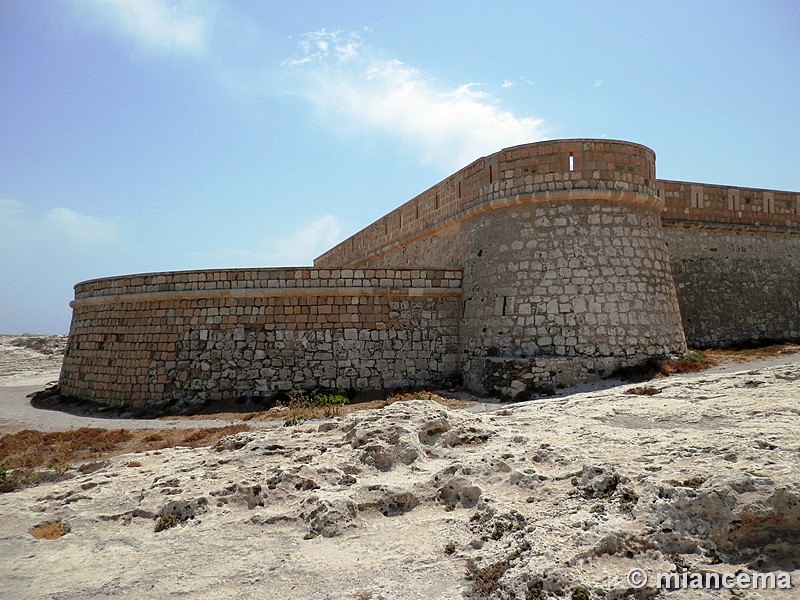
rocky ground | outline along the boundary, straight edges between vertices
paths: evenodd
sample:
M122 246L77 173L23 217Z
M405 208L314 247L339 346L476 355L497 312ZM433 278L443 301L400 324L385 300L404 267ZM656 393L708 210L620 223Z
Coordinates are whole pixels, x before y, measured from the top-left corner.
M292 427L272 427L235 434L203 449L175 448L120 455L63 472L64 479L0 495L0 598L95 598L456 599L460 598L589 599L799 598L800 577L800 354L781 354L768 362L742 364L635 384L625 384L514 405L484 405L481 411L450 408L434 401L410 401ZM656 572L790 572L794 590L658 590L653 583ZM632 568L643 568L652 581L635 590L625 577Z

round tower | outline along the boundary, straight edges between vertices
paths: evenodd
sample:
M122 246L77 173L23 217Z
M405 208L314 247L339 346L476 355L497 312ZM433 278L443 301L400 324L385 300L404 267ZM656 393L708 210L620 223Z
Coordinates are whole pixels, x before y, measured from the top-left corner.
M480 191L485 209L462 226L461 236L465 246L461 335L466 383L473 389L505 393L510 396L605 374L621 366L641 362L648 357L686 351L686 347L659 214L664 202L654 194L655 152L641 145L618 141L581 139L538 143L510 148L486 158L492 181Z

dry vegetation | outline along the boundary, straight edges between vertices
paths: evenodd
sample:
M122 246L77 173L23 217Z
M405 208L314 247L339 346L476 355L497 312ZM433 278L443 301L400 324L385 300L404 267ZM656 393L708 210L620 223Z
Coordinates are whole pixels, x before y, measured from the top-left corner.
M250 429L246 424L235 424L225 427L188 429L150 430L110 430L95 428L84 428L61 432L45 432L26 430L0 437L0 493L6 492L63 474L75 465L82 464L78 469L87 472L92 469L92 461L120 454L158 450L175 446L196 447L212 445L222 437Z
M54 521L47 521L35 526L28 531L29 534L36 539L53 540L63 536L70 531L70 527L58 519Z
M800 352L800 345L792 343L781 343L761 347L747 348L719 349L713 349L703 350L702 353L706 359L714 364L723 364L742 363L759 360L762 360L795 353Z
M653 359L641 365L622 368L614 374L627 381L640 382L676 374L699 372L716 366L728 364L735 364L767 359L800 352L800 346L792 343L784 343L755 348L708 349L702 350L694 349L677 358ZM646 388L634 388L641 391ZM634 394L639 392L629 391Z
M225 427L186 429L144 429L140 430L85 428L61 432L46 432L26 430L0 437L0 493L10 492L23 487L58 478L77 465L79 471L89 472L101 460L115 455L156 450L177 446L193 448L212 445L223 437L251 429L244 421L286 421L294 415L309 418L325 415L329 416L385 407L396 402L415 399L433 400L451 408L468 405L468 401L449 399L430 392L394 393L387 397L362 401L357 404L340 406L328 415L324 409L318 414L309 408L288 406L278 409L237 413L227 412L164 418L188 420L221 419L240 422Z
M655 395L661 392L661 389L654 386L638 386L627 389L625 392L626 394L637 395Z
M335 415L346 415L355 412L382 408L397 402L411 400L431 400L449 408L462 408L474 404L475 399L461 399L453 397L445 397L429 391L415 391L411 392L393 392L387 396L386 392L367 392L359 393L349 404L338 406ZM202 413L190 415L173 415L162 417L161 420L216 420L265 422L274 421L285 421L292 411L291 401L287 404L269 409L257 410L248 410L247 407L224 405L219 408L207 408ZM324 416L324 411L312 416Z
M237 422L225 427L186 429L149 429L139 430L84 428L61 432L45 432L26 430L0 437L0 493L60 477L73 468L86 472L92 470L99 460L119 454L158 450L175 446L196 447L212 445L225 436L248 430L247 421L290 421L298 415L297 422L320 415L305 406L299 407L290 405L267 410L237 411L229 407L199 415L163 417L166 419L196 420L215 419L228 420ZM623 369L618 373L623 379L642 382L674 374L700 371L719 365L749 362L799 352L800 346L794 344L781 344L759 348L694 350L676 359L654 360L642 366ZM331 416L382 408L397 402L412 400L431 400L450 408L462 408L474 403L474 398L448 398L428 391L414 391L370 396L362 393L352 404L338 406L323 414ZM653 395L662 391L652 385L629 388L626 393L638 395Z

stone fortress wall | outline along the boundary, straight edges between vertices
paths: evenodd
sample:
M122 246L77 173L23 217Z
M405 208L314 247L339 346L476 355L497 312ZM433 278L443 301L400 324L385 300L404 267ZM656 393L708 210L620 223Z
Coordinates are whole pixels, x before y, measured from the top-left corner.
M60 383L63 393L110 403L145 405L238 398L314 387L371 389L438 384L458 376L473 390L516 397L549 387L597 377L654 356L683 352L689 344L722 345L758 339L800 339L800 194L660 180L655 179L655 154L643 145L607 140L563 140L512 147L477 160L318 257L313 268L206 271L152 274L95 280L77 285L70 339Z
M403 268L416 263L464 268L461 335L465 382L473 389L498 390L508 394L610 373L613 369L652 357L686 350L659 214L664 204L653 192L655 154L645 146L613 141L566 140L513 147L478 161L404 205L317 259L316 264L364 265Z
M771 340L800 340L800 197L799 193L669 181L656 181L656 194L665 199L666 209L661 218L669 248L671 265L687 340L695 346L724 346L738 343Z
M460 270L305 269L253 269L159 273L95 280L77 284L69 341L60 380L61 390L68 395L113 404L142 407L184 402L252 398L295 389L336 388L375 389L443 383L460 372L458 341L461 274Z

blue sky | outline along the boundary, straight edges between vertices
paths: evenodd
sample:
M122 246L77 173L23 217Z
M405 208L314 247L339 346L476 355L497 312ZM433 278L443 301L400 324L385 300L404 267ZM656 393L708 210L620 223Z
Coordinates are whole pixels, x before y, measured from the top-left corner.
M81 280L134 272L204 268L300 265L474 159L514 144L564 137L605 137L640 142L656 150L659 178L800 191L800 4L793 1L546 2L246 1L0 0L0 332L67 332L74 284Z

